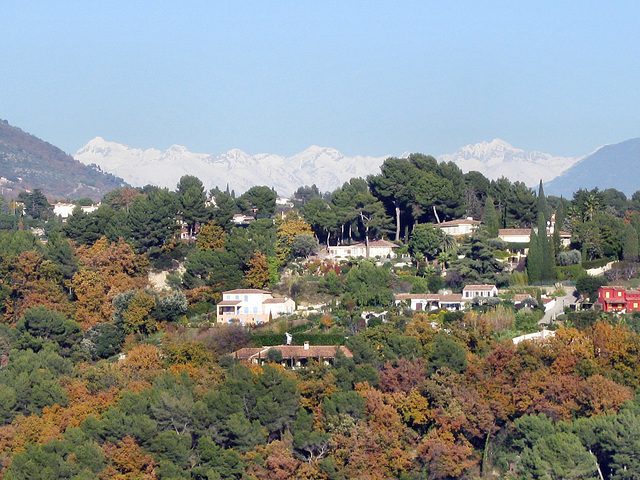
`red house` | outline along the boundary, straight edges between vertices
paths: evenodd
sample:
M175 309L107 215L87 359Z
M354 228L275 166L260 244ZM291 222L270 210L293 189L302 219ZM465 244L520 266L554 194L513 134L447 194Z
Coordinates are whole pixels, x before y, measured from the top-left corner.
M636 290L629 290L619 286L606 286L598 288L598 301L602 306L604 312L627 312L640 311L640 291Z

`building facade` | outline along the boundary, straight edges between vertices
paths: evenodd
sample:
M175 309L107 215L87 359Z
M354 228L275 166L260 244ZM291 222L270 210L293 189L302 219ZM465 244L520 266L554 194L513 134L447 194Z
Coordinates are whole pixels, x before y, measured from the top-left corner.
M254 289L238 289L224 292L222 301L218 303L216 318L218 322L228 323L235 319L244 325L267 323L270 320L285 314L289 314L295 312L295 301L286 297L278 298L274 298L270 292L264 290Z
M597 302L602 306L603 311L608 312L627 312L640 311L640 291L636 290L626 289L620 286L606 286L598 288L598 298Z

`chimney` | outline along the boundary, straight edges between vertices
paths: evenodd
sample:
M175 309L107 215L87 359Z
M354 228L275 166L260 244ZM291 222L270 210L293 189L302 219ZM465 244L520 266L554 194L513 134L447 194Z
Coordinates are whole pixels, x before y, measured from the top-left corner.
M309 350L309 343L310 342L306 341L304 343L304 350Z

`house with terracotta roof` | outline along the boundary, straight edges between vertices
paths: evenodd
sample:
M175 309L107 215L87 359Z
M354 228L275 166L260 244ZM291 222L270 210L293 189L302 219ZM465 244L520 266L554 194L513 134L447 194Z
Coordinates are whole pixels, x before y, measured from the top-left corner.
M243 348L236 351L231 354L235 359L255 364L262 364L267 362L269 350L274 349L279 351L282 356L282 365L289 368L298 368L303 366L311 360L317 361L327 365L332 365L337 355L341 354L346 357L353 357L352 353L346 346L325 346L321 345L315 346L310 345L309 342L305 342L303 346L287 345L268 346L253 348Z
M463 288L462 295L463 298L468 301L474 298L479 297L483 298L496 297L498 296L498 290L495 285L485 284L480 285L467 285Z
M369 253L367 256L367 251L366 244L363 242L350 245L346 245L328 246L328 253L329 257L334 259L355 257L370 258L374 258L378 257L382 258L395 256L395 249L400 247L396 244L386 240L374 240L369 242Z
M286 297L274 298L270 292L264 290L254 289L237 289L223 292L223 300L217 304L217 321L227 323L233 320L237 320L244 325L265 323L272 319L295 311L295 301Z
M481 222L470 217L465 218L467 219L458 219L440 223L434 225L434 226L441 229L444 233L456 237L467 235L471 235L475 230L481 223Z
M531 228L506 228L504 229L499 229L498 237L504 241L510 243L528 244L530 242ZM571 244L571 234L563 231L559 231L560 239L562 246L567 247ZM547 228L547 236L552 236L554 232L553 228Z

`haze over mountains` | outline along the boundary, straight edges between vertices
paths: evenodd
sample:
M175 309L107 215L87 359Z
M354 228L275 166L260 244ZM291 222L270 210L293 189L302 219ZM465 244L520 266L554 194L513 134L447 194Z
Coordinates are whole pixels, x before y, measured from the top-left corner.
M239 194L255 185L270 185L281 195L290 196L299 186L315 184L321 191L332 191L351 179L379 173L379 167L388 156L381 157L347 156L332 148L313 146L291 157L285 157L274 154L264 154L250 155L238 149L219 155L189 152L185 147L174 145L164 152L155 149L141 150L96 137L75 154L74 158L88 165L95 165L104 171L121 177L133 186L156 185L173 189L180 176L187 174L199 176L207 188L217 187L224 189L227 184ZM496 140L465 146L453 154L438 157L442 161L453 161L465 172L477 170L492 180L504 176L513 181L521 181L530 186L536 186L541 179L546 182L556 177L578 162L581 158L557 157L539 152L528 152L515 148L503 140Z

